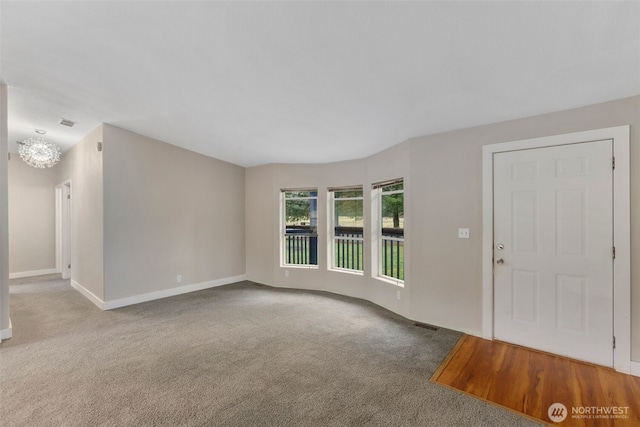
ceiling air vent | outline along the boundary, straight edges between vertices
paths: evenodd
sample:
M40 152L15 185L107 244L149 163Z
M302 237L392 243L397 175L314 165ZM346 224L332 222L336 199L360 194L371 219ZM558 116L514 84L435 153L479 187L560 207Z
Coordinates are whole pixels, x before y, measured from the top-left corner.
M67 119L61 118L59 122L60 124L65 126L72 127L77 123L73 121Z

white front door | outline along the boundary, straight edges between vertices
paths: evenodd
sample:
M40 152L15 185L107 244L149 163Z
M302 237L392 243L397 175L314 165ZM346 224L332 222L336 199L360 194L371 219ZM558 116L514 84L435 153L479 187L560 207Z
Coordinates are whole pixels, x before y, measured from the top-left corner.
M606 366L613 366L613 145L611 140L600 141L499 153L494 153L494 337L500 340Z

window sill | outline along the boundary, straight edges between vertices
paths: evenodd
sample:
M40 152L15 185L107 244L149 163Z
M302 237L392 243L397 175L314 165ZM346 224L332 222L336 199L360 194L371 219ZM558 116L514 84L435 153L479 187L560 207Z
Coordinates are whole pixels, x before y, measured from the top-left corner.
M364 276L364 272L362 271L345 269L337 268L333 267L335 268L329 268L328 271L349 274L359 276Z
M390 278L383 276L375 276L374 279L393 285L402 288L404 288L404 281L403 281L396 279Z
M279 267L283 268L292 269L298 269L317 270L319 267L316 265L311 265L291 264L283 264Z

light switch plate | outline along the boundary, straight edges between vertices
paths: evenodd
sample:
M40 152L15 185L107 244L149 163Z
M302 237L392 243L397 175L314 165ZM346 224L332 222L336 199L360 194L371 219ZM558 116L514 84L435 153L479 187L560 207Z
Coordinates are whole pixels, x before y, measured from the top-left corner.
M459 228L458 231L458 237L462 239L469 239L470 237L470 233L469 228Z

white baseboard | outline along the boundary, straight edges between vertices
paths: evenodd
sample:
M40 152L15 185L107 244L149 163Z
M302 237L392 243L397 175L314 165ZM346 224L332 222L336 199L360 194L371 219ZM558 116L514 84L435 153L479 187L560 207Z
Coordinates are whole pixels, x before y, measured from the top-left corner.
M77 290L98 307L102 310L108 310L127 306L154 300L178 295L210 288L229 284L246 280L246 275L240 275L231 277L193 284L165 290L148 293L109 301L104 301L91 292L74 280L71 280L71 286Z
M12 337L12 326L11 319L9 319L9 327L4 329L0 330L0 341L4 340L9 339Z
M26 271L20 272L10 273L9 276L10 279L30 277L37 276L52 274L58 273L57 272L56 268L52 268L50 269L46 269L30 271Z
M640 377L640 362L632 361L631 362L631 375L635 376Z
M225 285L246 280L246 274L242 275L225 278L178 287L154 292L103 302L102 310L108 310L136 304L164 298L183 294L206 289Z
M104 310L103 305L104 307L104 301L91 292L76 281L71 279L70 283L72 287L78 291L95 305L102 310Z

